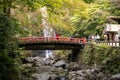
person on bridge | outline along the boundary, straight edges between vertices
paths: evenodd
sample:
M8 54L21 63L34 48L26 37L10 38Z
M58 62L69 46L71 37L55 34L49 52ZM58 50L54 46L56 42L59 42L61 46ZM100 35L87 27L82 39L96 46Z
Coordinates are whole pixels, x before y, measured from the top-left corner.
M88 41L91 41L91 35L88 36Z
M68 39L72 42L73 42L74 36L72 35L71 34L69 38L71 39Z
M56 36L57 41L59 38L59 34L58 33L55 34Z
M115 41L119 41L118 36L118 34L116 34L114 39Z
M96 40L99 41L100 39L100 37L97 33L96 38Z
M104 40L107 41L108 39L108 38L107 34L104 34Z
M74 38L73 34L72 36L71 34L70 38Z
M119 45L120 47L120 28L118 32L118 33Z
M120 28L118 32L118 38L120 42Z

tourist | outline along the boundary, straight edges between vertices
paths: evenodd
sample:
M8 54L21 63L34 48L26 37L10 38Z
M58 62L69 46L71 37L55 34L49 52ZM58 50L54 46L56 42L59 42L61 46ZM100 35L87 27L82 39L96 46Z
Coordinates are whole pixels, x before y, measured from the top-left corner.
M97 36L95 35L94 37L94 41L96 41L97 40Z
M120 42L120 28L118 32L118 38Z
M96 42L94 41L96 41L96 36L92 35L91 37L92 41Z
M116 33L115 37L115 41L119 41L118 36Z
M73 34L72 36L71 34L70 38L74 38Z
M118 32L118 33L119 45L120 47L120 28Z
M105 33L104 38L104 40L107 41L108 39L107 35Z
M59 34L58 33L55 34L56 36L57 41L59 38Z
M74 36L72 34L70 37L71 42L73 40Z
M96 39L99 41L100 39L100 37L97 33Z
M92 40L94 40L94 35L91 36Z
M89 34L88 39L88 41L91 41L91 36Z
M112 41L112 34L109 33L109 41Z

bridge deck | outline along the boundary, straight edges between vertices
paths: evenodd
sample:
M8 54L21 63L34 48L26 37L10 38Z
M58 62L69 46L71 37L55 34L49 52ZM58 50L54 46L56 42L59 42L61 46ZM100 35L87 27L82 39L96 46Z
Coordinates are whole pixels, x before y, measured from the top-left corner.
M20 39L21 43L19 46L20 47L24 47L24 49L29 50L67 50L76 49L80 49L80 47L82 47L86 42L86 38L64 38L66 37L62 38L64 37L59 38L47 37L37 37L33 38L22 38Z
M53 37L35 37L29 38L31 37L25 37L27 38L23 38L19 39L23 42L21 43L42 43L51 42L55 42L58 43L56 42L67 43L86 43L86 38L73 38L61 37L57 38Z
M53 37L33 37L29 38L31 37L27 37L25 38L21 38L20 40L21 44L20 42L19 47L24 47L24 49L29 50L66 50L75 49L79 49L83 46L85 45L89 45L92 44L91 41L89 41L87 42L86 38L73 38L61 37L57 38ZM119 47L120 45L119 41L95 41L95 44L98 45L107 45L111 47Z

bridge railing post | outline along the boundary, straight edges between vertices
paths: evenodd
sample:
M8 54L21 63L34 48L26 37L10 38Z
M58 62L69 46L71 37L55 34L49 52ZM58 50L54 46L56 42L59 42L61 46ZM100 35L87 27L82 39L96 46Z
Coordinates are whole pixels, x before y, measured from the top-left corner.
M88 40L84 37L79 39L79 43L84 43L84 45L87 41Z
M25 43L30 39L26 38L23 38L21 39L23 43Z
M83 38L83 42L86 43L87 41L87 39L85 38Z

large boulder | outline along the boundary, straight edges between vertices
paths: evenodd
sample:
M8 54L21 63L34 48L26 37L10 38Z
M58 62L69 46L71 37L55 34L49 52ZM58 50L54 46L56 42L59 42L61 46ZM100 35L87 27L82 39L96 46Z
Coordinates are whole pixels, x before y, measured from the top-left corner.
M46 72L45 72L41 74L33 74L32 77L33 78L36 80L49 80L50 75Z
M116 74L111 77L111 80L120 80L120 73Z
M56 61L50 58L46 58L44 61L44 64L47 65L53 65L55 62Z
M27 57L29 58L25 58L30 62L33 63L33 66L39 67L44 64L44 59L40 57Z
M35 50L33 51L32 52L32 57L40 57L45 58L46 54L45 55L45 51L41 50Z
M58 68L59 67L65 68L67 64L66 63L64 60L60 60L56 62L53 66Z
M80 69L80 68L77 62L72 62L68 65L68 69L71 70L75 71L76 70Z
M66 77L62 76L55 76L57 77L53 76L51 76L47 79L50 80L67 80Z

